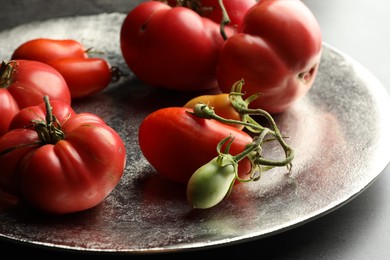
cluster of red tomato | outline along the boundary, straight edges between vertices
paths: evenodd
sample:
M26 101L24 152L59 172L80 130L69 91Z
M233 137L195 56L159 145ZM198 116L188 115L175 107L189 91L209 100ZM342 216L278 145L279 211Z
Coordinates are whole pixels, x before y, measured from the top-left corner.
M247 96L261 92L262 96L252 103L252 107L264 109L271 113L279 113L285 111L298 99L307 93L315 78L319 65L322 47L322 40L320 28L316 19L312 13L301 0L231 0L227 1L215 0L191 0L183 1L169 0L170 5L157 1L147 1L134 8L127 16L121 29L120 42L123 55L130 69L142 80L151 85L183 91L200 90L218 88L223 92L227 93L235 82L241 79L245 79L245 91Z
M322 46L320 29L313 15L300 0L184 0L153 1L142 3L129 12L121 27L120 44L124 59L136 76L149 85L183 91L219 89L222 94L197 97L182 107L167 107L154 112L144 119L139 130L139 144L142 152L159 173L176 182L187 184L194 173L200 169L207 172L220 170L209 165L217 157L221 141L232 135L235 139L228 144L230 154L239 154L253 142L252 136L246 132L241 124L223 124L217 121L198 117L191 112L195 104L202 102L214 107L217 113L231 119L242 120L242 115L231 106L229 94L233 85L242 78L245 82L245 92L240 96L249 98L251 109L264 109L271 113L283 112L309 91L318 69ZM122 176L126 160L126 148L119 135L96 115L88 113L75 114L71 106L71 99L89 96L107 87L113 76L113 70L104 59L88 57L88 51L79 43L73 40L57 40L40 38L27 42L15 49L10 61L2 63L0 69L0 165L2 170L0 176L0 188L23 198L33 206L47 212L61 214L85 210L98 204L114 189ZM246 179L245 174L253 169L253 161L240 159L236 175ZM236 168L228 169L228 174L236 174ZM250 98L259 93L260 97L256 99Z
M0 189L21 198L34 207L46 212L57 214L71 213L88 209L100 203L116 186L123 175L126 159L126 148L119 134L95 114L87 113L76 114L71 105L72 99L86 97L107 87L111 80L112 73L109 64L102 58L89 58L86 50L78 41L38 38L27 42L16 48L10 60L1 64L0 71L0 118Z
M215 112L230 119L241 120L242 115L232 107L229 96L232 86L242 79L245 83L243 98L251 99L248 105L253 109L262 109L272 114L284 112L308 92L314 81L319 65L322 47L322 40L320 28L313 14L300 0L228 0L177 1L172 0L165 3L161 1L145 1L129 12L121 27L120 42L123 56L130 69L142 80L150 85L182 91L218 89L221 94L207 95L194 98L182 107L174 107L164 108L154 112L145 119L139 128L139 144L144 155L160 174L174 181L188 185L195 172L201 167L206 174L195 182L212 182L208 176L217 171L224 171L211 160L218 156L217 147L220 141L230 135L235 137L228 152L235 154L242 152L253 139L241 125L233 123L229 125L195 116L189 112L199 101L214 108ZM241 177L253 167L249 160L241 160L238 169L229 169L227 176L231 183L236 170ZM215 177L214 182L222 183L224 178ZM206 208L213 204L210 200L203 204ZM199 190L206 193L206 183ZM225 190L219 196L219 200L227 194ZM210 192L215 192L216 187L210 187ZM203 200L207 194L198 197Z

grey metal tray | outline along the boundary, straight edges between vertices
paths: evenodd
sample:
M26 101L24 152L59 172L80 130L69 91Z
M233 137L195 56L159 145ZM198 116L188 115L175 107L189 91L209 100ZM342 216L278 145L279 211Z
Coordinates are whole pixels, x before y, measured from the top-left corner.
M119 29L126 14L118 13L104 13L97 15L72 17L56 19L22 25L0 33L0 59L7 60L16 46L29 39L38 37L71 38L79 40L85 45L104 51L106 59L130 74L100 93L81 101L76 101L72 104L77 112L89 111L97 114L118 131L126 143L128 154L127 164L123 178L114 191L98 206L89 210L65 216L44 216L28 210L20 203L0 192L0 238L28 244L65 250L108 252L144 253L178 251L225 245L270 236L301 225L332 211L345 204L367 188L383 170L390 160L388 151L390 127L390 99L380 82L368 71L353 59L324 43L321 65L315 82L308 94L288 111L276 117L277 122L290 143L297 151L292 177L288 178L278 170L265 173L259 181L240 185L234 189L230 197L215 207L207 210L192 210L185 199L185 188L162 178L147 162L140 151L137 138L138 127L146 115L159 108L169 106L180 106L198 93L181 93L156 89L146 85L135 77L124 63L119 46Z

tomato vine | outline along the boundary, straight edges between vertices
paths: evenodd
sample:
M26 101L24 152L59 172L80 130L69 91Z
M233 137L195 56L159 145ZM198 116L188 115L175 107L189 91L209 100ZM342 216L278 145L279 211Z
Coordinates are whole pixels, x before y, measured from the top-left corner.
M256 181L260 179L261 173L269 170L275 167L286 167L291 174L292 162L295 156L294 149L286 143L273 117L266 111L262 109L254 109L248 108L249 104L261 94L255 94L250 96L244 100L242 90L244 84L244 80L240 80L233 85L229 96L232 104L235 109L241 116L241 120L227 119L216 114L213 108L204 103L199 103L195 105L192 112L187 112L201 118L213 119L223 123L238 124L242 124L250 131L257 134L241 153L233 156L229 154L229 147L235 137L229 136L223 139L217 146L218 156L198 169L191 177L187 186L187 197L190 203L193 207L204 208L208 208L216 205L230 193L235 181L243 182ZM263 157L263 151L262 147L264 143L271 140L276 140L284 150L285 157L282 159L271 159ZM247 157L251 164L250 179L243 179L238 176L238 162ZM265 117L271 126L271 128L263 126L253 119L251 115L259 115ZM221 183L220 177L215 177L223 173L229 181L229 185L212 185L204 183L206 178L208 182ZM224 152L221 152L221 147L228 141L228 145ZM226 174L226 166L234 166L227 175ZM202 195L199 194L199 190L202 190ZM205 187L209 187L208 191ZM270 138L265 137L270 136Z

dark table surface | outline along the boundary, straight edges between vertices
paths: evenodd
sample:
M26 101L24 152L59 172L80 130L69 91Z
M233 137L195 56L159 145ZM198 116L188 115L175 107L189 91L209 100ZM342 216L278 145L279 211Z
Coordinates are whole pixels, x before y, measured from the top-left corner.
M181 253L177 256L193 256L197 257L208 256L226 256L259 259L372 259L390 259L390 169L388 165L375 181L366 190L344 206L322 217L288 231L269 237L222 247ZM389 23L390 25L390 1L386 0L367 1L363 0L303 0L317 17L322 29L324 42L329 44L355 59L375 75L384 85L388 93L390 93L390 53L388 49L390 42ZM114 11L126 13L135 6L138 1L124 0L76 0L59 1L49 0L19 0L15 1L2 1L0 5L0 31L8 29L21 24L57 17L91 14ZM1 255L8 253L14 256L24 254L48 256L96 256L96 254L73 252L21 245L10 241L0 240L0 247ZM104 255L100 256L130 257L128 255ZM146 255L131 255L131 258L146 257ZM151 255L151 257L161 257L161 255Z

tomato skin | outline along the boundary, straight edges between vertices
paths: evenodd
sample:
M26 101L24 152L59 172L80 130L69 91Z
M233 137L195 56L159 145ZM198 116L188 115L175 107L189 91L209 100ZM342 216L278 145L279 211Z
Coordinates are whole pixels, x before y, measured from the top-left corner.
M234 142L231 144L230 153L234 155L243 151L246 145L252 141L252 138L246 133L233 127L222 124L214 120L209 120L197 117L188 113L191 109L180 107L166 107L153 112L144 119L140 126L138 136L139 144L142 152L145 157L158 173L175 182L183 184L187 183L193 173L200 167L205 164L218 155L216 147L220 141L230 135L235 136ZM244 158L239 164L239 173L242 178L247 178L246 174L251 170L250 161Z
M182 7L176 7L172 8L162 2L151 1L142 3L129 13L123 23L120 35L120 44L123 56L127 64L137 77L146 83L153 86L187 91L216 88L215 68L218 60L219 50L222 45L223 40L219 32L219 26L210 20L202 17L190 9Z
M7 131L8 131L9 125L11 121L15 114L19 111L19 107L15 100L6 89L0 88L0 112L1 116L0 125L0 136Z
M11 57L12 60L19 59L33 60L40 61L46 63L50 62L50 61L67 57L72 57L87 58L87 51L85 47L79 42L75 40L71 39L63 39L41 38L37 38L25 42L18 46L14 51Z
M319 25L311 11L300 0L264 0L259 2L248 11L244 17L242 26L238 33L226 40L222 48L217 72L217 76L220 89L224 92L229 92L233 83L240 79L244 79L246 96L261 92L262 94L259 98L251 103L251 108L261 108L271 113L279 113L286 110L309 91L314 81L319 65L322 47L322 38Z
M50 66L42 62L26 60L14 60L16 63L16 72L12 82L6 89L14 97L20 109L32 105L37 105L43 102L43 96L48 95L53 100L60 100L70 105L71 101L69 89L64 79L60 73Z
M213 108L216 114L222 117L227 119L231 119L241 121L241 117L239 113L235 110L230 101L228 93L218 93L220 94L203 95L195 97L188 101L183 107L190 108L192 109L196 104L200 103L204 103ZM228 124L241 130L245 127L240 124Z
M46 108L41 101L41 105L33 106L26 107L20 110L12 119L10 123L9 129L28 128L32 128L32 120L39 120L43 121L46 120ZM64 105L64 102L58 100L54 100L50 102L53 113L56 117L58 121L61 125L67 120L71 117L75 116L76 113L71 106Z
M107 87L110 83L112 78L111 68L107 61L101 58L91 58L68 57L60 59L54 60L48 63L50 65L58 71L59 71L64 78L70 90L72 99L87 97L100 91Z
M0 173L0 188L5 191L11 194L16 195L20 193L19 184L19 179L20 177L17 169L20 167L20 162L22 162L24 157L37 147L31 144L38 143L39 139L36 132L29 129L18 128L11 132L7 132L0 137L0 150L3 151L11 147L20 146L20 148L6 154L0 156L0 165L2 169Z
M9 84L0 89L0 114L7 116L2 117L0 125L0 136L6 132L13 116L21 109L28 106L38 105L43 102L43 96L48 95L53 100L59 100L68 104L71 104L71 95L65 80L59 72L52 67L42 62L26 60L11 60L15 69ZM7 66L3 64L2 66Z
M114 189L120 180L124 170L126 159L126 150L123 142L118 134L96 115L88 113L74 114L73 110L66 103L53 103L53 114L62 124L62 130L66 137L54 144L42 144L35 130L26 127L22 128L16 127L31 125L32 114L37 114L35 119L39 120L42 116L41 112L44 111L44 103L38 108L26 108L16 115L14 127L0 138L0 151L4 151L12 147L27 144L35 144L15 149L0 155L0 166L3 170L0 174L0 182L1 188L22 198L34 207L48 213L55 214L66 214L88 209L97 205Z

